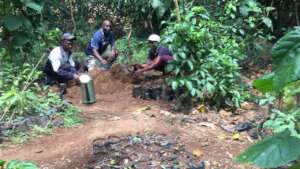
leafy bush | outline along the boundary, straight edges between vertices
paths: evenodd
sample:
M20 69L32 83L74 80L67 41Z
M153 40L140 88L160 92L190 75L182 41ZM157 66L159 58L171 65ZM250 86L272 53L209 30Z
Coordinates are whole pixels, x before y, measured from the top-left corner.
M210 100L219 106L225 102L229 105L238 106L239 102L233 101L235 97L239 96L239 68L238 61L244 58L243 51L244 44L238 42L237 38L225 33L227 31L227 27L216 21L211 20L208 13L204 7L198 6L186 11L182 16L182 20L179 22L176 21L168 23L163 35L164 39L163 42L166 43L174 54L174 61L168 68L169 71L174 71L174 77L170 78L169 81L173 89L186 88L188 92L187 95L204 100Z
M38 169L38 168L33 162L29 161L27 161L13 160L9 161L6 165L5 162L6 161L0 160L0 168L5 167L2 169Z
M41 38L43 33L46 32L42 24L41 26L42 20L42 15L41 15L43 7L42 3L37 2L32 0L29 1L5 1L1 2L1 7L0 5L1 12L1 16L0 24L1 22L0 44L1 48L5 48L7 53L6 58L15 63L18 59L23 61L29 58L23 57L24 56L18 54L27 52L32 50L33 45ZM15 56L18 55L20 56L17 57Z
M240 40L245 43L245 51L248 56L244 61L245 65L245 68L248 68L250 62L252 65L253 63L258 64L261 59L258 58L267 56L261 56L266 49L269 54L269 50L267 47L268 42L274 38L271 34L271 31L273 31L273 26L272 21L268 16L276 9L273 7L264 6L256 0L227 0L224 6L219 15L217 11L216 19L228 26L227 32L232 34L235 36L240 36Z
M134 63L144 63L147 57L147 53L148 49L147 42L144 40L139 39L135 37L131 37L129 41L126 37L122 37L116 41L116 45L119 52L119 62L127 64Z
M36 70L37 65L34 67L28 64L24 64L24 66L20 67L11 64L5 63L0 71L0 115L0 121L7 120L11 121L19 116L36 115L43 114L47 112L49 108L53 107L60 110L61 114L72 114L72 112L76 112L74 107L68 107L64 106L64 104L57 94L49 92L47 88L41 86L35 81L41 76L41 72Z
M277 96L279 101L276 105L274 102L275 108L269 111L270 117L264 124L264 127L272 129L275 134L258 142L250 147L244 152L237 157L237 161L244 163L248 162L264 168L272 168L287 165L293 161L297 160L300 156L300 109L299 105L293 104L294 96L300 93L299 84L300 77L299 74L300 67L299 62L300 57L300 27L296 27L295 30L288 33L283 37L274 45L272 50L273 68L273 72L255 80L252 84L263 93L270 92ZM295 168L299 167L299 163Z

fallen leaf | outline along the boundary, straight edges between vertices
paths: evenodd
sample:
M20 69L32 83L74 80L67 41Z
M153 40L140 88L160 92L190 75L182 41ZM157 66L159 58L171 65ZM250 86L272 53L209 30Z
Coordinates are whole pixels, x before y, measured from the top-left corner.
M235 133L234 135L233 133L232 139L235 140L240 140L240 134L239 133Z
M148 110L150 110L152 108L148 105L146 106L138 109L134 112L142 112Z
M211 127L209 128L216 129L215 124L207 122L200 122L199 124L202 126Z
M197 109L199 113L201 113L205 112L205 105L203 104L199 104L201 105L198 105Z

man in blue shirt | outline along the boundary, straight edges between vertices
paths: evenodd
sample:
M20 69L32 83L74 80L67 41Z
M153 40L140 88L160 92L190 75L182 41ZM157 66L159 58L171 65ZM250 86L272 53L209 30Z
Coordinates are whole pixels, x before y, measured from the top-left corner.
M112 26L111 22L108 20L104 20L102 24L102 27L95 32L90 40L86 49L85 52L88 57L88 70L91 70L99 65L102 70L106 70L110 68L111 64L115 61L117 56L117 52L115 46L115 42L114 35L111 30ZM107 48L110 44L111 49Z

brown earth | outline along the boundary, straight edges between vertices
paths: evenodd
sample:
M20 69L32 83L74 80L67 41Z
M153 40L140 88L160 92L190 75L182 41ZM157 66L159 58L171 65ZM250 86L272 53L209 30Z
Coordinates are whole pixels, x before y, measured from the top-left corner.
M203 113L196 111L186 116L187 112L181 113L169 113L170 103L162 101L149 101L136 99L132 97L132 85L129 80L125 78L128 74L121 74L122 78L115 72L96 72L91 73L94 80L97 103L90 105L84 105L80 104L80 91L78 86L74 86L68 89L66 99L81 109L81 115L84 123L72 128L59 128L54 130L52 135L39 137L21 145L3 144L0 149L0 159L9 160L14 159L31 160L37 163L41 169L83 169L91 157L92 151L92 141L98 138L106 138L109 136L125 136L123 135L151 132L166 134L173 137L178 137L190 152L194 153L199 158L205 161L206 169L251 169L256 167L250 166L244 166L234 163L232 158L254 141L245 133L240 133L240 137L237 141L232 139L233 133L228 132L221 129L220 124L234 125L240 122L258 117L257 106L249 104L239 111L240 113L234 115L230 112L222 110L218 113L211 111L207 111ZM147 110L141 110L147 106Z

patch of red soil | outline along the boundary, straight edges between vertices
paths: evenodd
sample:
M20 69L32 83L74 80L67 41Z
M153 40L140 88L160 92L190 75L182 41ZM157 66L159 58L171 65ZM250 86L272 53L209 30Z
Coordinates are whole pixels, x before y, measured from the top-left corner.
M178 137L191 153L196 149L200 159L206 161L206 165L208 169L229 169L238 169L242 168L249 169L257 169L252 166L242 166L233 162L233 158L253 141L248 139L247 133L242 133L239 141L232 140L232 133L225 132L219 127L215 116L219 116L216 112L206 113L198 113L200 121L189 120L190 116L184 116L180 114L173 114L163 110L168 110L169 106L163 101L143 100L132 98L132 88L133 84L126 80L128 76L122 72L123 68L116 68L109 71L102 71L96 70L89 73L94 80L96 95L96 104L86 105L80 103L80 86L74 86L67 89L66 99L81 109L82 113L83 123L76 127L67 129L55 129L52 135L33 139L25 144L21 145L13 145L9 144L4 147L0 147L0 159L8 160L15 159L35 161L41 169L80 169L84 168L91 157L93 140L110 136L121 136L140 133L151 132L166 134L172 137ZM225 112L221 114L231 119L227 121L237 121L231 112ZM151 108L149 110L141 111L137 111L146 106Z

